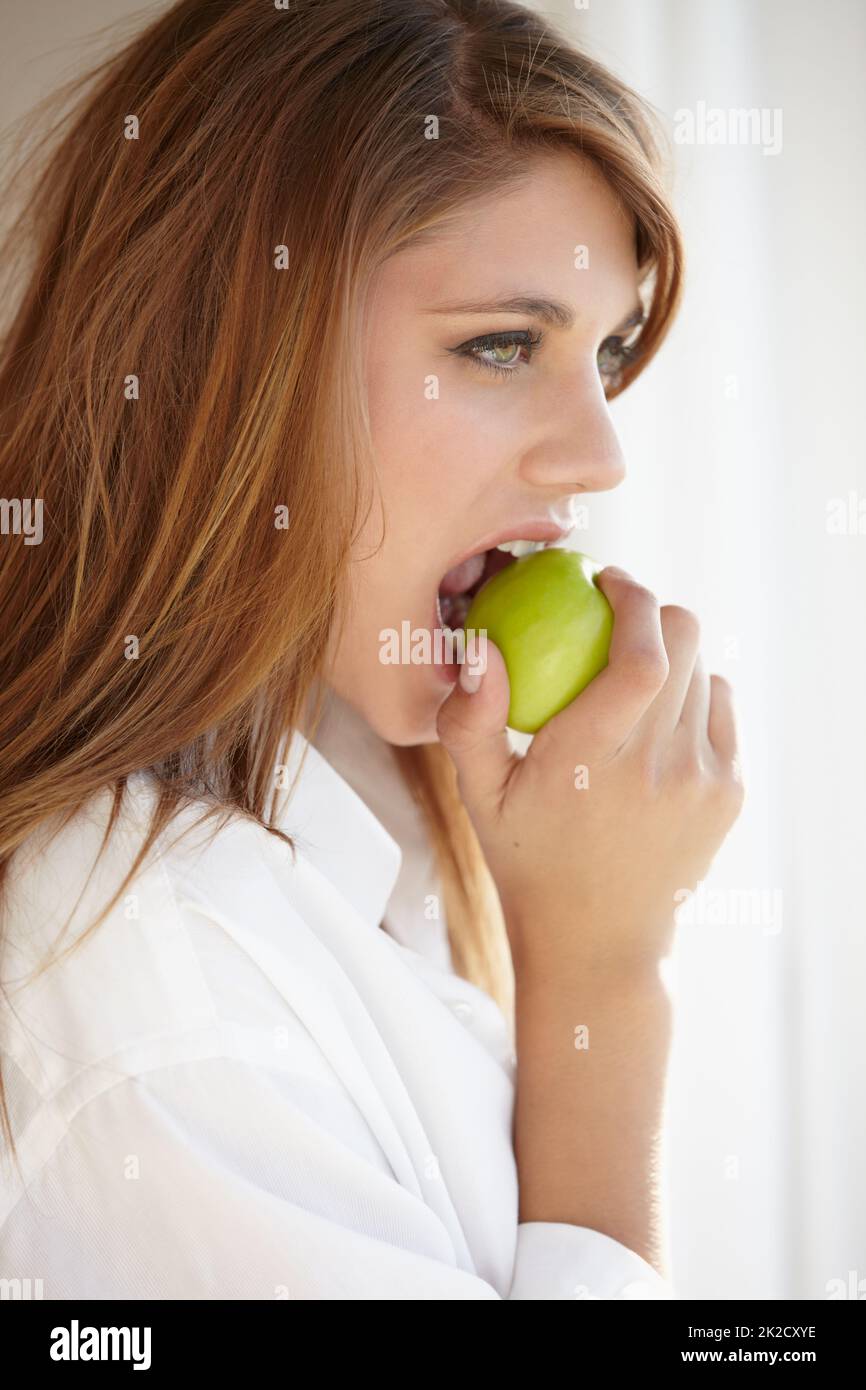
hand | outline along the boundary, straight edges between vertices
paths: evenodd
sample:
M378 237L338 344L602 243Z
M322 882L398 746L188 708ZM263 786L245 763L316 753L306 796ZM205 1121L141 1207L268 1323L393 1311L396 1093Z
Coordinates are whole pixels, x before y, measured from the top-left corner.
M699 653L699 621L689 610L669 605L660 609L655 596L622 571L608 566L597 578L615 613L608 666L564 709L540 730L525 757L512 752L505 729L509 700L508 678L501 652L487 639L487 669L476 692L468 693L459 682L440 710L437 730L457 769L459 787L500 895L517 971L523 964L570 965L617 971L657 959L669 950L678 890L692 890L705 873L740 810L744 794L738 766L733 693L727 681L715 674L707 678Z

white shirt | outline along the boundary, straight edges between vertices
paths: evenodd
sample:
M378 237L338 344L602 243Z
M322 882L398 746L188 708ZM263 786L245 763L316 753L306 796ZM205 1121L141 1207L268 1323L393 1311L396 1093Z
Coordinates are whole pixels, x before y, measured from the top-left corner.
M24 1183L7 1155L0 1164L0 1276L49 1299L540 1299L674 1297L669 1284L638 1255L605 1234L565 1223L519 1222L517 1174L511 1135L516 1060L506 1019L491 997L453 973L444 921L425 916L425 897L437 891L431 852L387 745L345 707L334 704L315 748L294 735L291 766L307 747L307 761L293 796L282 805L277 823L296 838L298 853L261 828L236 816L210 840L201 828L176 841L178 826L191 826L198 808L183 810L105 921L33 982L24 980L75 908L63 945L73 941L115 890L141 839L156 792L147 773L132 776L120 824L88 882L112 801L109 792L93 799L49 845L38 831L13 860L3 925L2 978L9 1000L0 1017L3 1072ZM407 851L369 807L376 803Z

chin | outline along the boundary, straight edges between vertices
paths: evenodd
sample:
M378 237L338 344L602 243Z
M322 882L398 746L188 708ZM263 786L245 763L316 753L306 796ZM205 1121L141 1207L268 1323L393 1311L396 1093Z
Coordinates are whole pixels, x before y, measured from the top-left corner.
M385 689L373 694L373 698L363 701L355 699L351 701L374 731L385 741L395 746L405 747L438 742L437 721L438 712L453 687L428 667L404 668L395 685L389 680Z

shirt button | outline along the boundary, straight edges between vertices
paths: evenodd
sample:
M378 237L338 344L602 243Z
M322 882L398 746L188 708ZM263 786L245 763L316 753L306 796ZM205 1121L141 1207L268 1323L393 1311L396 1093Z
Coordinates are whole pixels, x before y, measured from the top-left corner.
M452 1001L451 1006L453 1011L457 1017L467 1021L473 1014L473 1006L466 1001L461 999Z

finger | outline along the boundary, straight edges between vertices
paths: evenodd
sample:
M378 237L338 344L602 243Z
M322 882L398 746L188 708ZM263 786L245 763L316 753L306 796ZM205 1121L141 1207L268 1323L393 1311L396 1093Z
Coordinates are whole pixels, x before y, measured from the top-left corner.
M676 605L666 605L660 609L660 620L669 666L668 678L641 722L638 738L644 735L655 738L671 736L679 722L690 687L699 651L700 627L697 618L691 611Z
M708 725L710 706L710 681L699 650L697 655L691 681L684 701L677 729L683 731L690 741L699 746L704 746L709 742Z
M614 567L607 567L596 576L596 582L609 601L615 615L607 665L568 706L547 723L536 736L526 759L570 756L577 739L584 748L592 744L596 755L601 756L622 746L663 685L670 670L661 629L658 603L654 595L625 572Z
M467 661L461 669L461 677L440 709L437 721L438 737L455 764L460 792L468 811L490 812L499 808L505 786L518 757L512 749L506 731L510 692L504 658L489 637L486 642L486 669L483 674L473 673L471 663Z
M738 731L733 688L725 678L713 672L710 678L710 706L708 722L708 733L709 741L721 763L728 765L738 757Z

